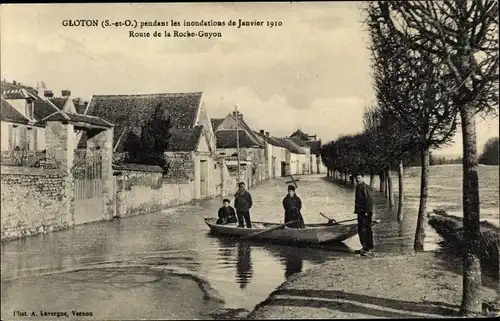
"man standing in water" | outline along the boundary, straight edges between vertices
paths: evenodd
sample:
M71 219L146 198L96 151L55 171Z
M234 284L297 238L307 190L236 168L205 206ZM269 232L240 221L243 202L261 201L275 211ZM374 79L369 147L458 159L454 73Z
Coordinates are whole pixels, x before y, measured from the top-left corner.
M234 203L237 215L238 221L238 227L244 227L245 222L247 228L252 228L249 211L253 204L251 195L245 188L245 183L240 182L238 191L234 195L235 198Z
M358 230L359 237L362 249L357 252L363 255L371 253L374 247L373 244L372 225L373 209L373 202L370 187L364 183L364 175L359 172L356 176L355 205L354 213L357 214Z

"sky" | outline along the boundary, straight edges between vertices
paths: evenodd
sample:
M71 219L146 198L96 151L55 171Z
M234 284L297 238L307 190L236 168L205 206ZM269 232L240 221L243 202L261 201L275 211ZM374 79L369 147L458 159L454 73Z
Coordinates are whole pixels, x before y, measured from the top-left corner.
M40 80L58 96L63 89L70 89L73 96L88 99L94 94L124 94L202 91L211 117L224 117L237 105L244 118L254 130L265 130L276 136L287 136L299 128L308 134L315 134L325 142L336 138L340 135L359 132L363 129L362 116L364 108L374 103L368 47L369 38L363 25L363 14L358 2L303 3L232 3L142 4L56 4L1 5L1 78L10 81L14 80L35 87ZM91 19L115 21L135 20L140 21L194 21L207 20L226 21L226 27L148 27L144 29L128 27L64 27L63 20ZM153 33L159 31L199 32L220 32L223 36L210 39L206 38L166 37L130 38L129 31ZM498 118L489 117L477 121L477 140L480 151L488 138L499 135ZM280 21L282 25L271 28L267 26L241 27L227 26L228 20ZM459 155L462 149L459 131L453 145L435 152L442 155Z

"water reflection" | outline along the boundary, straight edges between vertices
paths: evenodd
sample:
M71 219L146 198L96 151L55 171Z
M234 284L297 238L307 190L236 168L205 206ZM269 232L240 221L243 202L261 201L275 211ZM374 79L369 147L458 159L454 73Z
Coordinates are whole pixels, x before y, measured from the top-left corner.
M251 249L250 245L246 242L239 242L237 248L236 276L241 289L245 288L250 281L252 277L252 272Z
M302 257L298 254L293 254L293 253L290 255L285 257L285 278L288 278L287 279L294 274L302 272L303 265L303 261Z
M219 244L218 254L218 260L224 267L236 269L236 281L241 289L245 289L251 281L253 274L253 265L251 253L253 249L260 253L263 250L279 261L283 267L284 278L287 279L293 275L302 272L306 261L316 264L321 264L336 257L348 255L351 250L348 246L342 243L337 243L322 247L314 246L286 245L263 242L255 242L241 241L231 238L209 234L209 238L216 239Z

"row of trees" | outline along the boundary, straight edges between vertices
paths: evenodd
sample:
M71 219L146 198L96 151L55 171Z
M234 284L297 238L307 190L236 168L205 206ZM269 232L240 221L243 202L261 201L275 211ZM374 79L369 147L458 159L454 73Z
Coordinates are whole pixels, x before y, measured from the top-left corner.
M482 153L479 158L479 162L480 164L489 165L499 165L499 138L497 137L493 137L488 140L485 145Z
M366 109L364 116L365 132L356 135L346 136L324 146L322 150L323 161L331 172L354 173L362 171L379 176L383 193L386 180L390 180L389 170L397 170L399 179L400 202L403 194L402 172L405 160L415 155L420 155L421 173L420 200L414 244L415 250L423 250L424 226L428 191L428 181L431 149L439 148L449 143L460 125L462 133L463 149L463 215L465 246L463 260L463 296L461 309L462 315L481 314L481 273L478 249L480 237L478 163L475 120L478 114L489 115L496 112L498 104L498 2L493 0L471 1L457 0L453 1L375 1L367 4L366 23L371 39L369 48L372 55L373 76L376 95L376 105ZM402 209L398 207L398 219L402 214Z

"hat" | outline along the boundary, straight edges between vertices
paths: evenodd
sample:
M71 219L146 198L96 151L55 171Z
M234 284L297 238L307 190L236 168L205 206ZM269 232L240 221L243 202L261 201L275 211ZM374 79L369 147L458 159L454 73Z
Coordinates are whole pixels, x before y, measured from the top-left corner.
M291 185L288 185L288 191L295 191L295 186Z

